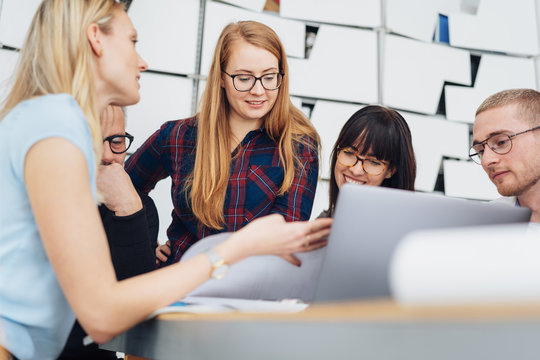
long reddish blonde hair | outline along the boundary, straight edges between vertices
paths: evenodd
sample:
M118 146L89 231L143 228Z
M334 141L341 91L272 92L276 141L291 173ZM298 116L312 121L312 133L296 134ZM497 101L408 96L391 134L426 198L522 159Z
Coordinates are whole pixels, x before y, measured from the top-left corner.
M284 180L279 190L278 196L287 192L292 183L298 159L295 149L297 142L309 146L306 136L320 144L319 137L316 131L304 114L291 103L289 95L288 70L287 60L283 45L275 32L266 25L253 21L241 21L226 26L219 37L215 50L199 112L197 116L198 126L196 155L193 173L187 183L188 188L186 193L190 195L193 213L202 225L215 229L223 229L224 221L223 209L229 178L231 160L231 132L228 121L229 107L224 89L220 85L221 76L231 55L231 50L234 42L240 40L269 51L278 59L280 71L284 75L275 104L268 114L264 115L263 122L266 133L278 145L280 159L284 169Z

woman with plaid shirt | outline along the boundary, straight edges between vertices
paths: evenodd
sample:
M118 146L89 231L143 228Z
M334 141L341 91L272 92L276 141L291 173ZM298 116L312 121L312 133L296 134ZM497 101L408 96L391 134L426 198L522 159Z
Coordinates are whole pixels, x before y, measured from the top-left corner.
M220 232L238 230L254 219L272 213L280 214L288 221L307 220L310 216L318 175L318 149L319 137L307 118L290 102L288 86L288 67L283 45L273 30L258 22L243 21L225 26L217 43L199 113L192 118L167 122L147 140L127 162L126 167L136 187L147 194L160 179L170 176L172 180L171 194L174 207L171 224L168 230L169 243L157 249L157 257L168 264L178 261L187 248L203 237Z

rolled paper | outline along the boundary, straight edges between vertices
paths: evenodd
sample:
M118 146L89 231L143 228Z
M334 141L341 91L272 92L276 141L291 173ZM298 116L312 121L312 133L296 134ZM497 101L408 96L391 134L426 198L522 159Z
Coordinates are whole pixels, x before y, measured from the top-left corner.
M389 272L389 282L392 295L397 302L404 305L454 305L500 303L528 303L540 301L540 224L518 224L415 231L409 234L398 245L392 257Z

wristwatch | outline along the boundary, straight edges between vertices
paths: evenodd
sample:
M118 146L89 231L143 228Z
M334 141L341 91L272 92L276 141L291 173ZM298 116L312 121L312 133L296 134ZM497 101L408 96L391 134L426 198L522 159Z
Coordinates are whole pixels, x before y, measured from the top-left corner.
M229 269L229 265L225 263L224 259L221 256L214 248L210 248L204 252L207 257L212 265L212 270L210 274L211 277L219 280L225 276Z

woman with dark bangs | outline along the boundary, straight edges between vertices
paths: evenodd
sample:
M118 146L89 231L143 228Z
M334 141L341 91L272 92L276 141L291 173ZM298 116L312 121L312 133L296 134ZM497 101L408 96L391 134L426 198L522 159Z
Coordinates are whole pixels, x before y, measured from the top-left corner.
M320 215L320 217L332 217L335 207L340 187L345 183L349 183L394 188L398 189L413 190L416 174L416 165L410 130L405 120L397 111L377 105L371 105L363 108L352 115L342 129L334 146L331 156L331 170L329 200L329 208Z

